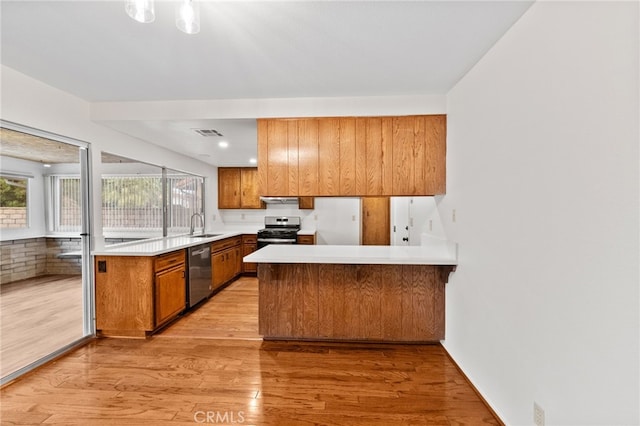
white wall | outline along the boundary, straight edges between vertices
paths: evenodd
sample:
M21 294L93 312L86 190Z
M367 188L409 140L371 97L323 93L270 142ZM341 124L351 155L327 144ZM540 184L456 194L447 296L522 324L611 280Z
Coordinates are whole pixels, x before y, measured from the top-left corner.
M102 243L100 185L101 166L100 152L104 151L153 164L204 176L207 189L205 210L207 211L207 225L209 225L217 203L217 169L207 164L117 132L92 122L89 115L90 104L83 100L31 78L8 67L2 65L1 70L2 95L0 101L0 113L3 120L91 143L92 155L91 161L93 181L93 225L94 243L99 247Z
M438 203L448 236L459 244L459 265L447 284L447 326L445 347L505 422L514 426L532 424L532 405L535 400L545 411L547 425L639 425L639 214L638 2L537 2L448 95L447 195ZM451 221L454 208L458 220Z
M302 220L302 230L316 230L316 244L348 245L358 245L360 241L361 217L360 198L315 197L313 210L306 209L300 210L297 205L286 205L268 204L264 210L219 210L220 220L214 223L219 227L248 229L253 227L256 231L264 227L264 216L299 216Z

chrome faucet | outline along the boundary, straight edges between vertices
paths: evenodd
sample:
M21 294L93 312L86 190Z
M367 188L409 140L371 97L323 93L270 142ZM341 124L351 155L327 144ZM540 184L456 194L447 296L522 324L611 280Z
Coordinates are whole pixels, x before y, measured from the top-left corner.
M194 225L194 217L196 217L196 216L200 218L200 222L202 229L202 233L204 233L204 227L205 227L204 223L204 219L202 215L202 214L195 212L197 213L192 214L190 221L190 228L189 235L193 235L195 226Z

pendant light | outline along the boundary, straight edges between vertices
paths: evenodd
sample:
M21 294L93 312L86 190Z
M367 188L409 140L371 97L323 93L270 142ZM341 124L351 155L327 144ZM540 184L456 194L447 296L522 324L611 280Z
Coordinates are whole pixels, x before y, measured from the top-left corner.
M154 4L154 0L125 0L125 9L127 14L133 19L139 22L144 23L149 23L155 20Z
M176 25L178 29L188 34L197 34L200 30L200 14L199 3L193 0L180 0L176 10Z

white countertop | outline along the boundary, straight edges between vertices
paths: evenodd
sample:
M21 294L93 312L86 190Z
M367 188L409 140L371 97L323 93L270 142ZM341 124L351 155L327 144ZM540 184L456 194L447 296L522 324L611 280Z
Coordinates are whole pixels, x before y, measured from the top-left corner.
M221 231L215 232L206 232L213 234L220 234L214 237L204 238L194 238L187 235L176 236L161 238L163 237L111 245L97 250L92 251L92 255L131 256L154 256L206 243L208 243L243 234L243 232L225 232Z
M264 263L312 263L335 264L397 264L420 265L457 265L457 251L455 243L444 241L434 242L421 246L357 246L335 245L269 245L244 257L243 262Z
M110 245L103 248L94 250L91 255L132 256L155 256L173 251L216 241L244 234L256 234L258 230L255 226L249 226L245 227L230 227L225 229L221 229L206 231L205 234L220 234L216 236L208 238L195 238L185 235L153 238ZM315 234L316 230L300 230L299 235L311 235Z

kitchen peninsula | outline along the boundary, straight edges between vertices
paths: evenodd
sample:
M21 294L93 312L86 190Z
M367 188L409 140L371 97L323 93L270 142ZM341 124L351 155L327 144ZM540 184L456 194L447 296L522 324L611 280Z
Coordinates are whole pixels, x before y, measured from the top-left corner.
M444 287L450 273L457 263L456 245L445 240L421 246L301 246L270 245L245 257L243 261L258 263L259 294L259 331L265 340L315 340L391 342L434 342L444 339L445 304Z

